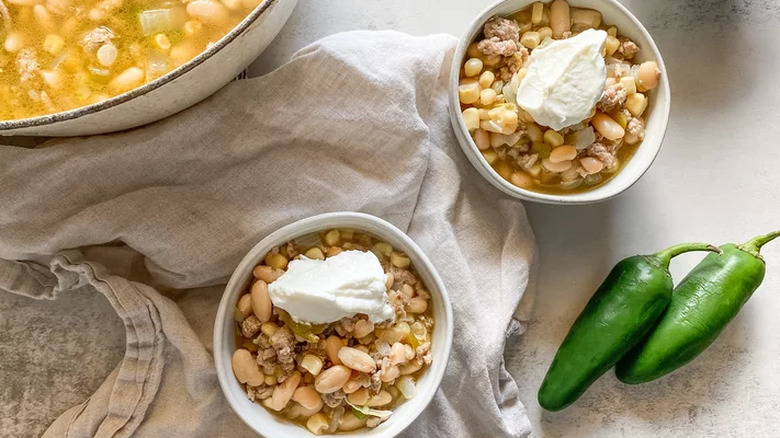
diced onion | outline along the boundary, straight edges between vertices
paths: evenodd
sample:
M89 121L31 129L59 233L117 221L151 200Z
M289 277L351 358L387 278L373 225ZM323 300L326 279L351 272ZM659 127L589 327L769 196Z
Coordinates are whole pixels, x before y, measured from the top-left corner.
M417 389L414 380L411 376L401 376L396 381L396 386L403 396L408 400L414 398L417 394Z
M587 128L576 132L576 142L575 147L578 151L586 148L595 142L596 138L595 133L592 127Z
M146 36L180 29L187 20L186 11L182 8L172 8L168 9L162 9L148 10L144 11L139 14L139 20L142 32Z
M146 77L148 81L155 79L165 74L171 70L171 64L169 58L165 53L155 50L148 50L146 58Z

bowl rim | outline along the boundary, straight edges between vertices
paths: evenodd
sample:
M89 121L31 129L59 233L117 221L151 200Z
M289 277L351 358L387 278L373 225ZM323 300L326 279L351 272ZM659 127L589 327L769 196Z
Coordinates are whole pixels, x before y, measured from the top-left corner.
M441 304L444 315L444 321L436 320L437 330L443 330L443 343L437 343L435 347L438 366L427 370L428 377L426 386L420 390L414 400L422 400L420 409L411 415L399 416L392 416L384 424L397 424L391 429L387 429L371 435L377 437L390 437L399 434L413 422L431 402L441 385L449 360L454 332L454 321L450 299L444 283L434 265L418 245L404 232L385 220L373 215L351 211L339 211L319 214L296 221L282 227L263 238L245 255L232 274L222 295L216 315L213 337L213 352L217 377L223 394L233 410L245 424L260 434L267 433L258 429L252 420L258 419L240 405L229 385L235 383L231 363L232 353L223 342L226 330L232 330L233 314L233 295L238 295L245 286L247 272L251 277L251 270L268 250L282 242L325 229L342 227L360 229L362 225L367 228L373 227L401 242L421 275L425 272L431 281L428 288ZM301 427L302 436L310 436L310 432ZM260 423L268 421L260 417ZM367 229L371 233L375 232Z
M240 22L214 44L207 48L185 63L162 76L131 90L100 102L50 114L19 119L5 120L0 120L0 133L7 130L16 130L25 128L45 126L74 119L111 108L144 95L158 88L183 76L201 64L220 51L240 35L271 7L282 0L264 0L256 7Z
M624 6L616 0L598 0L608 4L626 17L649 44L648 48L658 65L661 75L662 86L655 89L662 92L663 106L653 108L653 117L661 121L661 128L657 137L652 138L652 143L644 139L639 147L654 149L633 178L619 186L614 184L614 178L599 188L613 188L594 197L593 190L570 194L551 194L536 192L515 186L504 179L485 161L462 120L457 90L460 78L461 62L471 41L471 35L491 17L499 7L506 3L517 1L520 5L518 11L534 3L537 0L498 0L478 14L461 37L456 48L450 69L449 102L450 120L461 148L481 176L504 193L519 199L547 204L568 205L579 205L596 203L609 200L621 194L637 183L653 164L659 153L667 132L671 105L671 93L667 69L661 53L651 35L640 21Z

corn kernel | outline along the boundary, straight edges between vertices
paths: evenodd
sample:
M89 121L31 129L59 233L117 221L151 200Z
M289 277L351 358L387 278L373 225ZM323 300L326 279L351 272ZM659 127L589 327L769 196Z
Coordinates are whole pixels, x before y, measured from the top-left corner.
M480 97L480 88L479 83L473 82L471 83L461 83L458 88L459 98L460 102L466 104L472 104L478 101Z
M288 263L288 259L280 253L273 253L266 256L265 261L267 265L273 268L278 269L285 269Z
M492 150L488 150L488 151L483 152L483 156L487 163L491 165L496 161L498 157L496 152Z
M559 146L563 144L564 140L563 136L557 132L549 128L544 134L543 138L546 143L554 147Z
M484 108L480 108L479 111L479 115L480 121L487 120L489 120L490 119L489 110Z
M389 257L392 252L393 248L392 247L389 243L383 242L377 242L373 247L373 251L377 252L386 257Z
M643 94L639 93L635 93L628 96L624 105L624 106L634 117L638 117L643 113L647 106L647 99Z
M355 234L354 230L348 229L343 229L341 230L340 231L340 236L342 240L351 241L353 240Z
M553 33L552 29L548 26L546 26L538 29L537 31L542 42L545 38L552 38Z
M605 52L607 56L611 56L616 52L619 47L620 43L618 39L616 37L612 36L607 36L605 43Z
M628 121L625 115L621 112L616 112L613 118L621 127L625 129Z
M328 419L325 415L319 412L310 417L307 421L306 424L307 429L313 434L318 435L325 433L328 429L329 424Z
M466 109L462 112L463 121L469 131L475 130L479 128L479 110L475 108L471 107ZM489 91L493 91L490 89L487 89L482 92Z
M483 88L489 88L493 83L495 79L495 74L491 71L487 70L482 73L479 78L479 85Z
M311 375L316 376L320 373L323 367L323 361L318 357L311 354L306 354L303 358L300 363L301 367L307 370Z
M58 35L52 34L46 35L43 45L45 51L52 55L56 55L61 52L65 45L64 39Z
M409 257L399 252L391 252L390 259L391 263L395 266L402 269L409 267L410 263Z
M496 102L497 96L496 91L491 88L487 88L480 92L480 104L484 106L489 106ZM475 110L475 121L477 125L474 129L478 128L479 116L479 112Z
M313 247L306 251L304 255L309 259L324 260L325 258L324 254L321 249L317 247Z
M261 332L267 336L269 337L273 335L278 328L278 327L275 323L271 322L266 322L261 325Z
M534 177L538 177L540 175L541 171L541 164L537 162L532 166L530 168L526 169L529 174Z
M532 32L526 32L522 34L520 41L522 45L530 49L536 48L539 44L541 40L539 33L531 31Z
M500 116L498 122L507 127L516 126L518 122L518 116L517 112L509 110L504 110ZM514 131L513 127L510 131Z
M636 82L633 76L625 76L620 78L620 83L628 96L637 92Z
M277 379L272 375L266 375L264 378L264 383L269 386L273 386L276 385L277 381ZM271 400L270 398L266 400Z
M609 36L616 37L617 35L617 30L616 26L612 26L607 29L607 33Z
M188 35L193 35L198 33L202 29L203 25L200 21L196 20L190 20L184 23L184 32Z
M471 77L479 75L482 71L483 67L483 63L481 59L477 58L470 58L465 62L464 67L464 71L466 76Z
M171 47L171 43L168 37L164 33L160 33L155 35L154 40L158 48L165 51L169 50Z
M340 240L340 234L339 230L335 229L328 231L324 237L323 241L324 241L325 245L329 246L333 246L338 244Z
M544 9L544 4L541 2L536 2L532 5L531 20L532 24L538 24L542 22Z

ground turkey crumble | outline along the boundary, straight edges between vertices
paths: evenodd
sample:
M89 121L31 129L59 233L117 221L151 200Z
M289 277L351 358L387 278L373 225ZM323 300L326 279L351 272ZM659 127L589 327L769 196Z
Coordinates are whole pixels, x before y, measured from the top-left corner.
M520 29L519 25L516 21L497 16L493 16L485 23L483 31L487 39L496 38L499 40L519 42L520 34Z
M618 163L617 159L613 153L609 151L607 147L603 144L597 142L590 145L587 149L588 155L599 159L604 165L607 170L612 170L616 167Z
M284 376L289 375L295 368L295 364L294 360L295 356L295 349L296 341L295 337L290 329L286 327L282 327L278 329L270 336L269 341L275 352L276 352L277 360L282 369Z
M85 35L80 43L87 53L94 53L103 45L110 44L112 39L115 37L112 31L106 27L101 26L94 29Z
M616 83L608 86L598 104L598 108L607 113L611 113L621 108L625 102L627 97L626 91L622 84Z
M486 23L483 30L485 38L477 44L477 49L488 58L489 63L497 63L501 61L500 57L504 57L505 65L500 68L500 76L504 81L508 81L514 73L520 69L527 58L529 54L528 50L519 43L520 28L517 22L497 16L493 16Z
M643 120L639 118L632 118L628 122L626 127L626 131L631 134L637 136L638 139L643 141L645 132Z
M518 49L518 43L511 40L501 40L495 36L491 38L485 39L479 42L477 46L478 50L487 56L492 56L496 55L506 57L512 56Z
M262 322L255 315L251 315L245 319L241 323L241 327L242 335L246 338L252 338L261 330Z
M520 47L520 49L511 56L505 59L506 65L500 68L500 77L503 81L508 82L516 72L520 70L529 56L529 51L524 47Z
M23 83L31 81L35 78L36 73L40 70L40 66L36 58L35 51L29 48L21 49L16 57L16 61L20 78Z
M635 55L640 50L637 44L627 38L621 37L620 40L620 44L618 48L618 52L623 55L625 59L632 59Z

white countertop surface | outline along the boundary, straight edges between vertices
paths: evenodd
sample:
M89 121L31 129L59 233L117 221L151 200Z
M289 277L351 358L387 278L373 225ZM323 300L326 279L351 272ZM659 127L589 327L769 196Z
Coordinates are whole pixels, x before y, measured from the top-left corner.
M507 347L507 367L519 382L522 398L534 427L534 437L736 436L777 436L780 384L780 243L769 244L763 252L768 264L767 280L712 348L682 370L645 386L623 386L610 372L593 385L578 403L559 413L543 413L536 401L536 392L552 356L571 323L614 263L630 254L652 252L682 241L738 242L780 227L780 166L774 162L780 155L772 113L780 110L780 0L624 0L624 4L644 22L664 54L672 85L672 114L666 140L656 163L641 181L617 199L597 205L574 208L526 204L539 245L541 264L534 319L524 337L511 339ZM23 305L26 325L14 324L12 319L0 318L0 352L6 365L31 370L18 382L6 382L0 394L0 436L13 424L27 424L30 436L38 436L53 419L52 414L45 418L35 412L52 409L57 411L83 401L105 377L105 371L118 362L123 353L122 327L107 304L80 293L61 298L74 312L65 315L45 303L14 297L0 301L0 314L14 316ZM420 35L443 32L459 35L473 17L492 0L301 0L286 27L249 72L260 75L287 61L296 50L328 34L355 29L394 29ZM74 389L68 382L54 381L54 388L36 386L52 365L65 372L71 367L95 369L94 380ZM702 256L684 254L672 264L678 278ZM6 347L30 341L47 347L29 357ZM60 361L61 357L81 358L89 353L90 361ZM59 332L58 323L80 329L73 332ZM28 407L22 412L14 412L14 399ZM61 337L82 342L57 342Z
M521 395L535 429L535 437L736 436L749 431L752 436L776 436L780 401L780 241L763 249L769 267L764 284L712 347L681 371L642 386L623 386L610 372L592 386L579 402L560 413L542 413L535 394L556 349L577 314L614 263L631 254L655 251L682 241L738 242L780 227L780 163L780 148L772 113L780 110L780 1L734 0L624 0L624 4L646 25L665 57L672 87L671 121L664 145L656 162L640 183L613 201L586 207L526 206L540 248L541 266L534 320L524 338L509 341L507 356L508 367L520 384ZM493 2L489 0L392 1L344 0L302 0L285 28L251 70L252 74L266 72L286 61L296 50L326 35L353 29L394 29L418 35L440 32L460 35L474 15ZM683 255L673 263L673 273L680 277L699 260L700 255Z

